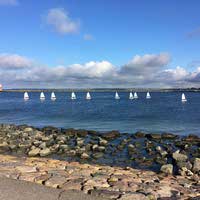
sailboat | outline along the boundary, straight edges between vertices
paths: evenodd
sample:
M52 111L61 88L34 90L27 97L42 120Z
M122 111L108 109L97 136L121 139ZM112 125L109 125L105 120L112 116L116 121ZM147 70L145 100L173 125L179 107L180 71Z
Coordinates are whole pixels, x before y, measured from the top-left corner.
M25 92L24 95L24 100L29 100L29 97L28 92Z
M134 99L137 99L138 97L137 93L135 91L134 93Z
M182 97L181 100L182 102L186 102L187 100L184 93L182 93Z
M115 94L115 99L120 99L120 98L117 92Z
M91 93L87 92L86 97L87 100L90 100L91 98L90 94Z
M43 92L41 92L40 95L40 100L45 100L45 96Z
M51 100L54 100L52 101L56 100L56 97L54 92L52 92L51 95Z
M74 92L72 92L71 95L71 99L76 99L76 96Z
M146 99L150 99L151 97L149 92L147 92L146 97Z
M131 92L130 91L129 98L130 100L134 99L133 93Z

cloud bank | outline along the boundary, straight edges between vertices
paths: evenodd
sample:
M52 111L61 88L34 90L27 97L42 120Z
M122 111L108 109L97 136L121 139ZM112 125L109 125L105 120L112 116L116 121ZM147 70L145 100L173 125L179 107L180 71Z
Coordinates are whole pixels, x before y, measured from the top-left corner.
M69 16L69 14L62 8L53 8L49 10L47 15L46 18L46 23L53 28L53 30L60 34L65 35L65 34L76 33L79 31L79 22L71 19Z
M178 66L175 68L168 68L171 59L168 53L156 54L136 55L128 62L121 66L116 66L108 61L91 61L84 64L74 64L67 66L59 65L54 67L37 65L32 60L20 55L14 54L0 54L0 79L5 88L30 87L39 88L43 87L50 88L61 88L74 87L78 88L109 87L161 87L165 88L172 87L198 87L200 80L200 67L198 67L192 72L187 71L185 68Z

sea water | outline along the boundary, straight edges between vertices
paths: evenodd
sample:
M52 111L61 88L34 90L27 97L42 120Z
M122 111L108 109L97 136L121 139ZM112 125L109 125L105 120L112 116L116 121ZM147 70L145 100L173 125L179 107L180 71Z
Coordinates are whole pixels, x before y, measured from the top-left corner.
M170 132L182 135L193 134L200 135L200 93L194 92L184 92L188 101L184 103L181 102L181 92L150 92L152 99L146 99L146 93L138 92L138 99L134 100L129 100L129 92L118 92L120 99L118 100L115 99L115 92L90 92L92 100L85 100L86 92L76 92L77 100L70 100L71 93L67 92L55 92L56 97L56 101L50 100L51 93L45 93L46 101L39 100L40 92L30 92L29 95L30 99L24 102L23 93L17 92L2 92L0 95L0 123L26 124L41 127L50 125L53 126L67 128L87 129L101 131L118 130L123 133L132 133L139 131L159 133L166 132Z

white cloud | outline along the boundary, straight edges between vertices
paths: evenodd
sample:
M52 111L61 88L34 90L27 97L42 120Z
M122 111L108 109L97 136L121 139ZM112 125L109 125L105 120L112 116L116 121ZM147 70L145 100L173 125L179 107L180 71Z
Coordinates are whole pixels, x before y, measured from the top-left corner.
M171 68L167 67L170 60L169 54L147 54L143 56L136 55L130 62L120 67L115 66L111 63L107 61L91 61L84 64L74 64L67 66L60 65L54 67L50 67L33 64L32 60L19 55L5 54L0 54L0 79L2 83L8 87L60 87L77 87L82 88L87 87L194 87L199 85L200 81L200 67L192 72L187 71L185 68L178 66L175 68Z
M68 13L62 8L53 8L49 10L47 15L46 17L46 21L48 25L52 26L54 30L60 34L62 34L77 33L79 30L79 25L80 25L78 21L73 20L70 18Z
M140 74L146 74L151 72L156 71L161 68L168 65L170 58L169 54L165 53L160 53L162 54L146 54L143 56L138 55L134 56L132 60L128 63L123 66L121 72L131 74L129 73Z
M8 69L6 70L13 69L18 69L30 67L32 65L32 61L25 57L15 54L0 54L0 69Z
M15 6L19 4L20 3L16 0L0 0L0 5L6 5Z
M87 41L95 40L94 39L94 37L90 34L84 34L83 39Z

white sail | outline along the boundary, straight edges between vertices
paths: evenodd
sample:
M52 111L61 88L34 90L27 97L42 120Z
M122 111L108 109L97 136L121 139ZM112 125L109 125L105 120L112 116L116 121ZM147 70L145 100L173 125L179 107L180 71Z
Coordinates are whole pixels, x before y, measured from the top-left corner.
M54 92L52 92L51 95L51 100L56 100L56 96Z
M24 100L28 100L29 98L28 92L25 92L24 95Z
M120 99L120 98L117 92L115 94L115 99Z
M73 91L71 94L71 99L76 99L76 95Z
M134 99L133 93L131 92L130 91L129 98L130 99Z
M88 93L87 91L86 98L86 99L90 100L91 98L89 91Z
M137 99L138 97L137 93L135 91L134 95L134 99Z
M146 99L150 99L151 97L149 92L147 92L146 97Z
M43 92L40 93L40 98L41 100L45 100L45 96Z
M182 93L182 99L181 97L182 102L186 102L187 100L184 93Z

